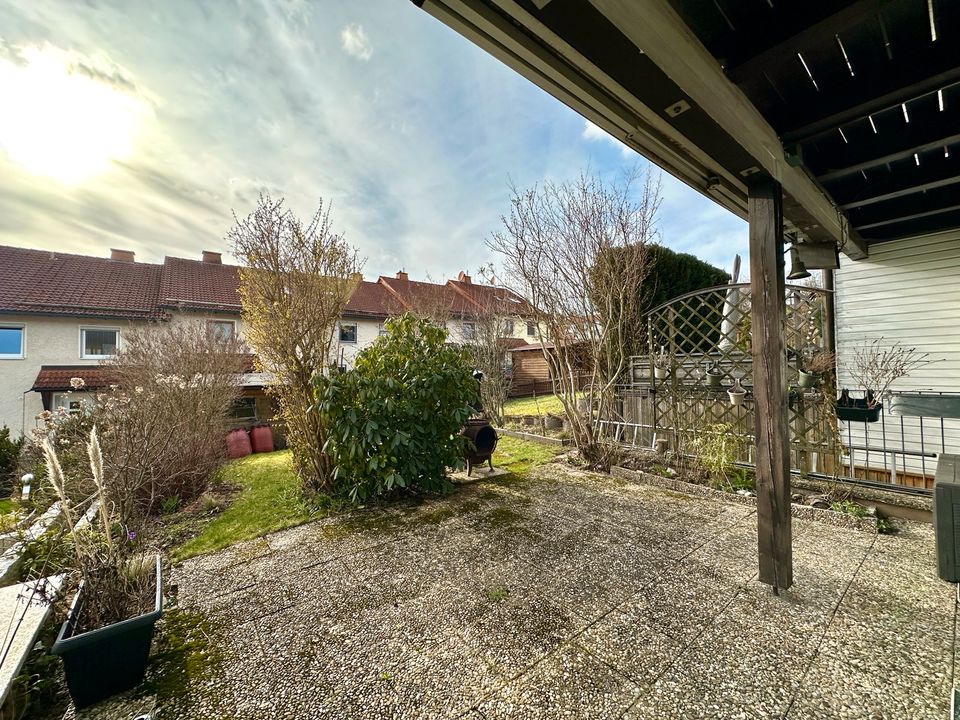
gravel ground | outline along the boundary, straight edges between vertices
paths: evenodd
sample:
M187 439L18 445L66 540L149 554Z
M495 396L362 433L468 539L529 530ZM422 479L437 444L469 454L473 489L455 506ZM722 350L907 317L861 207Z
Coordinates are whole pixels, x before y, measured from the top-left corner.
M797 718L945 718L948 714L955 653L956 587L936 579L931 527L903 522L897 535L880 535L794 519L795 587L777 597L756 580L756 517L753 508L628 483L555 464L543 466L522 483L494 479L465 486L446 499L357 520L314 523L189 561L173 571L180 611L203 618L210 646L184 664L173 689L84 712L84 718L130 718L148 704L155 719L366 718L632 718Z

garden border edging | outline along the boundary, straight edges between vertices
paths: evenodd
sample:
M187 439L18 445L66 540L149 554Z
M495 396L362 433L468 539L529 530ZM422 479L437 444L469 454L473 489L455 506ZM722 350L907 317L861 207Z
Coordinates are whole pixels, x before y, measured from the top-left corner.
M643 484L693 496L730 502L756 507L757 501L756 496L748 496L731 493L673 478L669 478L641 471L614 465L610 469L611 476L627 480L636 480ZM791 515L797 518L811 520L838 527L848 528L864 532L877 533L877 521L875 517L856 517L842 512L791 503Z

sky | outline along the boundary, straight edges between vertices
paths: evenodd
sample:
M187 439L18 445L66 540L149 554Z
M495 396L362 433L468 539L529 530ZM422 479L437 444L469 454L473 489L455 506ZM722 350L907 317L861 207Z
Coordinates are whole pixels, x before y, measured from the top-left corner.
M158 262L166 255L199 258L202 250L221 251L230 262L226 236L235 215L246 216L264 190L302 216L310 215L321 201L332 205L333 224L366 259L365 277L407 270L412 277L442 280L497 260L485 243L509 208L510 184L523 188L539 182L573 180L585 169L611 178L647 161L406 0L239 0L197 1L0 0L0 244L106 256L112 247L134 250L138 261ZM659 226L663 244L729 269L735 252L746 256L747 224L665 173Z

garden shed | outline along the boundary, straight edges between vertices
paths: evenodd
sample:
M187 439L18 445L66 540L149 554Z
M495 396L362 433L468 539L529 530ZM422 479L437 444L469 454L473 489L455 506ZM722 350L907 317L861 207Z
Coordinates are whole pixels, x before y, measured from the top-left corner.
M956 246L960 212L956 199L960 113L960 4L922 0L849 0L831 3L795 3L764 0L534 0L414 0L419 6L684 182L749 221L752 357L760 578L777 589L792 584L788 363L784 326L787 314L784 257L787 242L827 271L827 291L833 291L836 250L847 256L839 281L839 344L851 342L859 331L846 324L857 304L855 264L879 253L892 275L922 254L923 242L914 239L942 232L947 248ZM898 290L879 290L871 299L875 318L902 311L922 274ZM902 242L902 255L884 251L887 242ZM925 311L916 305L918 324Z

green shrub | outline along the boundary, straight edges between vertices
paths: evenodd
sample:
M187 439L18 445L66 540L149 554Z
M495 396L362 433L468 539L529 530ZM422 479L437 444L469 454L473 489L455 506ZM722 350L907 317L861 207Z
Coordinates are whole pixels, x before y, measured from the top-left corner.
M459 433L477 399L478 389L467 350L446 343L447 332L431 323L408 314L386 322L387 333L358 354L352 371L314 379L318 409L331 431L325 449L335 466L335 491L357 502L403 489L433 492L447 489L446 468L462 468L466 441Z
M3 426L0 430L0 494L8 494L12 489L14 484L20 452L23 442L22 438L15 440L11 439L9 427Z

